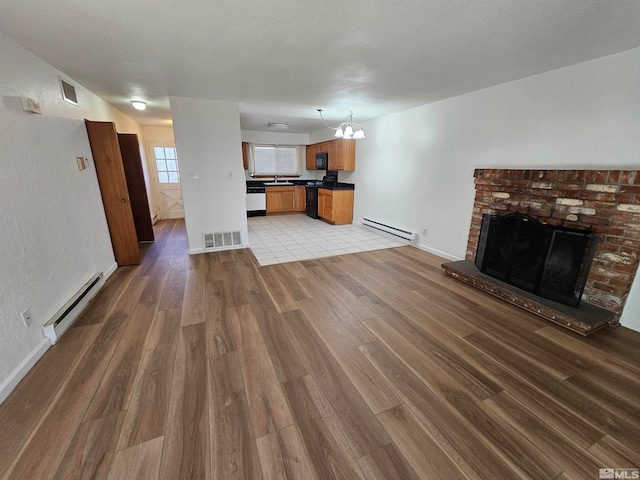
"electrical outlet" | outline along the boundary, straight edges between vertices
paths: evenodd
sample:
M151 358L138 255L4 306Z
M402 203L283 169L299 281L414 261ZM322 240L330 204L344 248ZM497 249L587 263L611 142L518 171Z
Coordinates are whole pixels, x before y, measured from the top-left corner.
M29 328L32 324L32 317L30 312L28 309L24 311L21 314L22 319L26 327Z
M424 228L422 231L422 236L426 236L427 234L427 228Z

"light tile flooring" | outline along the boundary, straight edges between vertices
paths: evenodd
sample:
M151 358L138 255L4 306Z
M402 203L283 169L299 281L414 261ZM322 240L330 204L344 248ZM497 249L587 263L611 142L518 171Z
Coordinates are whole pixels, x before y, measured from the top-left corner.
M248 217L249 237L250 247L261 266L265 265L317 258L408 245L410 242L395 236L358 224L354 224L333 226L322 221L311 218L303 214L293 214L262 217Z

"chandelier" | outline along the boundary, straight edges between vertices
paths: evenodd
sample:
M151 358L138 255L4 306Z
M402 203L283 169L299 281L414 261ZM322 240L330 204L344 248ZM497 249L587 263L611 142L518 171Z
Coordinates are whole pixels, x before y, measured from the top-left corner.
M353 123L352 118L353 114L351 111L347 117L346 121L341 123L338 127L329 126L322 116L322 109L316 109L319 113L322 120L327 128L335 130L335 137L346 139L365 139L365 133L360 124Z

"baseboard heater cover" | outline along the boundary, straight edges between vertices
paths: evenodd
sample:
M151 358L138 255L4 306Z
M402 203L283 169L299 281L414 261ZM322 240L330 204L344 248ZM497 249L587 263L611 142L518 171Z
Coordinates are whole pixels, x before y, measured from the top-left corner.
M102 271L93 276L43 327L45 336L49 339L51 345L55 345L61 337L75 321L90 302L102 287L104 283L104 276Z
M401 229L372 220L367 218L362 218L362 224L391 234L405 239L414 242L417 237L416 233Z

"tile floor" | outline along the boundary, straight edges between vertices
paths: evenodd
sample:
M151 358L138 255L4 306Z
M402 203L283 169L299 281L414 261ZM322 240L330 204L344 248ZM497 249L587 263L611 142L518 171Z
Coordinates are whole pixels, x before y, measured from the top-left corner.
M249 237L250 247L261 266L280 263L388 248L411 244L406 240L359 224L355 224L333 226L322 221L311 218L303 214L293 214L262 217L248 217Z

